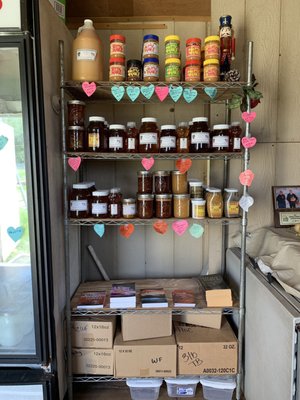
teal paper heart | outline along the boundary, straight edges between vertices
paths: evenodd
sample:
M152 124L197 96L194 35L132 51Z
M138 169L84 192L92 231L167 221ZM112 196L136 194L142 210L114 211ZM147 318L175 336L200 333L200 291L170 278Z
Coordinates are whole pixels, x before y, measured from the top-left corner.
M16 242L21 238L24 232L24 228L20 226L16 228L10 227L7 230L7 232L11 239Z
M204 231L204 228L199 224L193 224L189 229L189 233L195 238L199 238L203 235Z
M178 101L181 96L183 92L183 88L180 86L176 87L171 85L169 88L169 94L173 101L176 102Z
M94 226L94 230L96 233L96 234L102 238L105 232L105 225L103 224L95 224Z
M133 102L137 99L140 94L140 88L136 86L129 86L126 88L126 92L131 101Z
M8 138L2 135L1 137L0 135L0 150L2 150L4 148L8 141Z
M188 88L185 88L183 92L183 96L186 102L189 103L190 103L195 100L198 95L198 94L197 90Z
M141 92L144 97L149 100L152 96L154 94L155 88L153 84L148 85L150 86L144 86L141 88Z
M212 99L214 99L216 97L217 93L217 89L214 87L206 87L205 89L204 87L204 92Z
M117 101L120 101L123 97L125 93L125 90L123 86L114 86L111 88L111 92L113 96L114 96Z

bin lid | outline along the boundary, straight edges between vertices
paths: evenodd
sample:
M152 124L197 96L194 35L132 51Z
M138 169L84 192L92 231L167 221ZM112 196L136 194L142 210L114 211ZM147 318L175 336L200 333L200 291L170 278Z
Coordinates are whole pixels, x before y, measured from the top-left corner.
M127 378L126 380L126 384L130 387L141 387L145 388L152 387L160 387L162 383L162 379L146 378Z
M164 379L166 383L172 384L183 385L194 384L198 384L200 380L200 378L199 376L195 376L187 377L188 376L182 377L178 376L177 378L166 378Z
M235 377L231 376L226 375L222 376L200 376L200 382L202 385L218 389L234 389L236 386L236 382Z

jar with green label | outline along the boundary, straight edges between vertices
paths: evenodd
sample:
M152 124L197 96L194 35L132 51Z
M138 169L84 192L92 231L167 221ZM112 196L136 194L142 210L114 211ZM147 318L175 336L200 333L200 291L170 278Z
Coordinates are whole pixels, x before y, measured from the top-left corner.
M176 35L169 35L165 37L165 57L166 59L171 58L180 58L180 37Z
M176 82L180 81L181 73L181 64L180 59L176 58L169 58L165 60L165 81L168 82Z

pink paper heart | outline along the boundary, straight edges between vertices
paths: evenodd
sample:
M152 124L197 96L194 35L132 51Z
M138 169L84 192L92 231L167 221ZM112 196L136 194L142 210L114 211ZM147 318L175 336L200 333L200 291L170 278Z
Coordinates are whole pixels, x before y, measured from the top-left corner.
M134 225L132 224L128 224L120 226L119 230L121 235L127 239L131 236L135 229Z
M68 161L69 166L75 171L77 171L81 163L81 157L72 157L74 158L69 158Z
M169 88L166 86L156 86L155 89L155 93L156 93L158 97L161 102L166 98L169 92Z
M86 81L82 83L82 86L83 90L88 97L90 97L96 90L96 86L95 82L92 82L90 83Z
M143 158L141 162L143 166L147 171L151 169L154 164L154 162L155 162L153 157L149 157L151 158Z
M256 143L256 138L254 137L243 137L242 140L242 144L246 149L254 147Z
M240 174L239 179L241 184L246 186L250 187L254 178L254 174L250 169L246 170Z
M249 112L243 112L242 114L242 118L245 122L250 123L256 118L256 112L252 111L254 112L247 113Z
M192 163L191 159L187 159L189 158L185 159L180 159L176 161L176 167L180 172L180 173L184 174L186 172L191 168L192 164Z
M187 229L189 225L187 221L185 220L179 220L181 221L176 221L173 223L172 224L172 228L175 233L180 236L184 234Z
M168 229L168 225L165 221L161 220L157 220L153 225L154 230L158 233L163 234L165 234L166 233Z

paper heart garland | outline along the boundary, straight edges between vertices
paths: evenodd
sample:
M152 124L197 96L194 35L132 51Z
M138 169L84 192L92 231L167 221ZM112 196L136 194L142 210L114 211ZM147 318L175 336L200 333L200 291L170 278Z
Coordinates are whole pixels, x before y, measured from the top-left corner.
M156 86L155 88L155 92L157 95L157 96L161 102L167 97L169 92L169 88L166 86Z
M170 96L174 102L177 102L181 96L183 92L183 88L181 86L177 87L171 85L169 89L169 94Z
M125 93L125 90L123 86L114 86L111 88L111 92L114 97L117 101L120 101L123 97Z
M247 148L245 149L251 148L255 146L256 142L257 141L255 137L243 137L241 141L244 148Z
M244 195L240 198L239 203L240 206L244 211L248 212L249 208L254 204L254 198L249 195Z
M245 122L250 123L256 118L256 112L254 111L249 113L247 112L243 112L242 114L242 118Z
M191 159L187 159L189 158L185 159L180 159L176 160L176 167L180 172L180 173L184 174L186 172L191 168L192 164L192 163Z
M81 157L77 156L79 157L73 157L68 159L68 163L71 168L76 172L80 166L81 164Z
M90 97L96 90L96 86L95 82L92 82L90 83L86 81L82 83L82 86L83 90L88 97Z
M239 179L241 184L246 186L250 187L254 178L254 174L250 169L246 170L240 174Z
M24 228L20 226L16 228L12 227L9 227L7 230L7 232L11 239L15 242L17 242L22 236L24 232Z
M127 239L131 236L135 229L134 225L132 224L128 224L120 226L119 230L121 235Z
M149 100L152 96L154 94L155 88L153 84L148 85L150 86L144 86L141 88L141 92L144 97Z
M4 148L8 141L8 138L2 135L0 137L0 150L2 150Z
M183 96L186 102L189 103L190 103L195 100L198 95L198 94L197 90L188 88L185 88L183 92Z
M190 234L195 238L199 238L203 235L204 231L204 228L199 224L193 224L189 229Z
M187 221L185 220L179 220L172 223L172 228L175 233L180 236L182 236L185 232L187 229L189 225Z
M158 233L160 234L164 234L166 233L168 229L168 225L165 221L161 220L157 220L159 221L156 221L153 225L154 230Z
M140 93L140 88L136 86L129 86L126 88L126 92L131 101L133 102L139 97Z
M97 235L101 237L102 238L105 232L105 225L103 224L95 224L94 227L95 228L93 228Z
M216 97L217 93L217 89L214 87L206 87L205 86L204 91L211 99L214 99Z
M154 164L155 161L153 157L149 157L151 158L143 158L141 162L142 165L147 171L151 169Z

